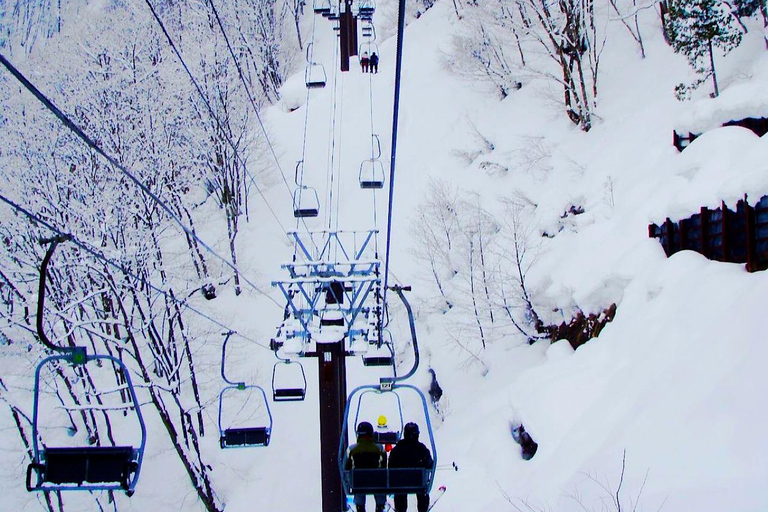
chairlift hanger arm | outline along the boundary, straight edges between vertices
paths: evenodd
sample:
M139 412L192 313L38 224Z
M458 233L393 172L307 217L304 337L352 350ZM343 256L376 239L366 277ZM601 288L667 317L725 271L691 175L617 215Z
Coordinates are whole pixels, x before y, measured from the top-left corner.
M38 297L36 327L38 335L41 341L47 348L56 352L65 353L70 357L77 360L77 362L85 362L85 347L61 347L53 344L44 332L43 319L46 288L47 268L54 252L59 243L66 241L71 240L71 235L56 235L50 238L45 238L40 240L40 244L50 244L42 261L40 272Z
M414 352L414 360L412 368L404 375L397 377L385 377L380 379L380 384L383 386L392 386L394 383L405 380L414 375L420 364L420 355L418 345L414 318L412 309L403 292L412 290L410 286L402 286L396 285L389 288L399 296L403 303L407 311L411 335Z
M226 347L228 342L230 338L236 332L232 331L227 331L229 332L223 333L225 338L222 344L221 369L221 374L222 378L226 383L236 387L239 389L245 387L245 382L234 382L229 380L226 376L225 371L226 351Z

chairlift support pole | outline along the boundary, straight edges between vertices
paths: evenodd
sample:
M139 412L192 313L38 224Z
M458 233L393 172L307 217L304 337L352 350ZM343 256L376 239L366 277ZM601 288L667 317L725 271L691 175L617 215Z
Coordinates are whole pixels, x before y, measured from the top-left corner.
M345 509L346 496L344 491L338 464L338 441L341 437L347 398L346 389L346 356L343 331L339 330L338 339L325 342L317 341L319 402L320 412L321 475L322 487L322 512L338 512Z
M350 31L351 25L350 21L352 16L351 10L347 9L349 0L344 0L343 4L345 8L342 8L342 1L339 2L339 8L340 10L338 23L339 23L340 70L347 73L350 69L350 48L349 44L350 38Z

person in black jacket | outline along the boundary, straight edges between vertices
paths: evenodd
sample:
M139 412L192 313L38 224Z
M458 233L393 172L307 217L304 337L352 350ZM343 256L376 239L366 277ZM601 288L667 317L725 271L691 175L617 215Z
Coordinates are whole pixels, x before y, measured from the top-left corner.
M524 460L530 460L537 453L538 445L529 434L521 423L520 425L512 428L512 433L514 440L520 444L522 449L521 455Z
M370 72L373 73L378 73L379 56L374 52L370 55L369 63L370 65Z
M359 423L356 430L357 438L357 442L348 448L345 464L345 470L360 469L373 469L386 467L386 453L380 445L375 442L374 437L374 432L372 424L366 421ZM355 494L354 499L356 506L357 512L365 512L366 494ZM376 505L376 512L384 512L386 501L386 495L377 493L374 497Z
M419 441L419 428L416 423L410 422L404 426L403 437L393 448L389 456L389 468L418 468L431 469L433 466L433 460L429 450L424 444ZM395 512L406 512L407 508L407 495L403 494L395 494L394 498ZM426 512L429 506L429 495L425 493L423 494L417 494L417 508L418 512Z

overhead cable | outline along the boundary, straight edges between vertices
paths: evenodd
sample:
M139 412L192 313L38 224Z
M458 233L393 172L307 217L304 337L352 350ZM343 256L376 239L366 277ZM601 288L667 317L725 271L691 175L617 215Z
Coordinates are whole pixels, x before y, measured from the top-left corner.
M4 202L15 210L25 215L37 224L42 226L59 235L66 236L71 242L97 259L116 269L122 273L139 281L151 289L163 295L179 305L220 327L229 331L233 330L228 326L191 306L186 302L176 298L173 294L154 285L145 279L129 271L123 266L111 259L106 257L94 249L80 241L74 236L61 230L3 195L0 193L0 201ZM242 334L235 332L244 339L266 349L271 350L269 346L252 339Z

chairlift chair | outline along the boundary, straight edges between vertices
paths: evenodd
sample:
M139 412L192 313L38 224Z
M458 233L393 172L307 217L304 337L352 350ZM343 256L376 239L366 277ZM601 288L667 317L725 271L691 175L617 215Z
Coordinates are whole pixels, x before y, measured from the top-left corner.
M307 65L305 71L305 84L308 89L324 88L327 81L327 77L324 66L321 64L312 63Z
M307 45L306 54L305 83L307 88L311 89L316 88L321 88L325 87L327 80L327 76L323 65L313 61L312 56L314 45L312 42Z
M380 160L368 159L361 163L359 174L359 183L361 189L382 189L384 185L384 180L385 172L383 164Z
M364 42L359 45L358 50L358 55L361 56L366 52L369 56L375 53L380 56L378 45L372 41L367 41L369 42Z
M305 186L301 186L296 189L293 194L293 210L295 218L309 218L318 217L319 213L319 197L316 190L313 188Z
M382 346L380 347L371 347L362 357L364 366L369 367L391 367L394 363L394 357L389 346Z
M43 317L47 266L58 243L70 239L62 236L41 242L50 244L41 266L39 286L37 322L38 336L46 347L61 354L44 358L36 367L35 378L32 429L33 459L26 472L26 487L28 491L76 491L121 490L132 496L139 478L146 442L146 427L128 368L118 359L109 355L87 354L85 347L60 347L51 343L43 329ZM132 409L140 430L140 441L138 446L128 445L100 446L84 445L63 447L46 445L40 434L41 371L46 368L51 368L54 374L60 374L62 363L67 363L75 369L87 373L88 369L109 368L104 362L112 365L113 370L118 373L130 400L120 405L125 414ZM97 408L102 405L101 397L110 392L95 390L90 397L75 403L81 409L92 400L98 402Z
M331 4L330 0L314 0L313 9L315 13L323 14L330 13L331 9Z
M376 5L374 0L358 0L358 16L373 16L375 9Z
M304 175L304 162L300 159L295 168L294 181L297 187L293 193L293 207L294 217L299 218L306 218L317 217L319 214L319 198L316 189L303 185Z
M272 380L273 402L303 401L306 395L307 385L306 375L300 362L287 359L277 362L273 367ZM282 382L287 379L290 381L288 386Z
M221 390L219 397L218 420L218 426L220 434L220 445L221 449L269 446L272 430L272 416L264 389L256 385L247 385L243 382L234 382L228 379L225 373L226 345L233 332L228 332L222 346L221 376L228 385ZM260 395L262 403L266 410L268 421L266 425L261 424L254 426L224 426L223 417L224 403L231 401L231 396L235 393L249 398L255 391Z
M375 367L394 366L394 346L390 332L386 330L382 330L383 339L377 339L370 345L368 350L362 357L364 366L371 367Z
M437 453L426 399L421 391L412 385L404 384L393 384L389 390L382 389L382 386L367 385L358 387L350 394L345 411L339 448L339 466L345 492L350 495L389 494L427 494L431 489L437 464ZM400 399L399 394L406 391L417 395L420 399L424 413L425 422L431 448L432 457L434 462L432 468L401 468L345 469L346 449L348 440L350 409L357 394L357 408L359 413L360 402L365 394L373 392L381 394L388 393L394 393ZM354 425L358 424L359 417L356 412ZM402 408L400 410L402 423Z

